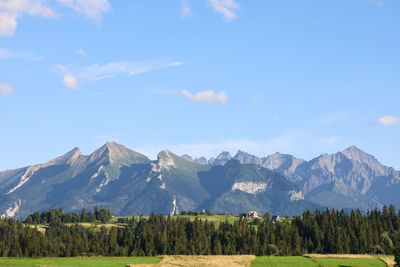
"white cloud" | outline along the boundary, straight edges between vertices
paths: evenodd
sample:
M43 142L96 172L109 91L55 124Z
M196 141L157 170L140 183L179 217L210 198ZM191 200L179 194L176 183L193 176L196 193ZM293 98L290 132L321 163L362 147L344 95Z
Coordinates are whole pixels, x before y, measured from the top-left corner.
M214 11L222 14L227 21L231 21L237 18L236 10L240 8L239 4L233 0L207 0L207 4L212 7Z
M9 95L13 93L13 88L9 85L0 83L0 95Z
M228 98L227 94L223 91L219 93L215 93L215 92L211 90L202 92L199 92L195 94L191 94L191 93L183 89L182 93L186 98L192 101L201 103L206 104L218 103L225 104L227 103L227 98Z
M181 9L182 17L185 18L193 15L191 8L191 7L188 2L187 0L181 0Z
M69 73L65 73L63 79L63 83L68 87L73 88L71 89L77 90L79 87L79 83L77 79L73 74Z
M384 126L391 126L397 124L399 122L399 118L393 116L387 115L389 116L385 116L379 119L379 123Z
M100 65L96 64L90 66L85 70L83 72L81 76L86 79L92 81L115 77L120 74L126 74L129 76L141 74L154 70L158 69L162 69L170 67L180 66L184 63L175 61L157 61L135 62L129 62L120 61L116 62L112 62L104 65Z
M65 66L59 64L55 65L62 71L63 75L63 81L64 85L72 89L76 90L80 87L80 83L78 80L72 73L68 72Z
M17 17L15 14L1 13L0 14L0 36L12 36L14 33L17 26Z
M39 15L45 17L54 17L55 15L54 11L50 8L43 5L44 1L46 0L8 0L4 1L4 0L0 2L0 12L19 14L25 14L23 13L34 15Z
M25 14L42 16L43 17L54 17L55 15L54 11L50 8L43 5L44 0L8 0L4 1L0 1L0 36L12 36L16 29L18 24L17 19Z
M86 17L95 21L98 23L101 21L102 15L104 13L108 11L110 7L110 3L106 0L55 0L66 7L70 8L77 12L77 13L81 13Z
M49 1L45 0L0 0L0 36L11 36L14 34L17 27L19 18L27 14L50 18L56 17L55 11L51 7L44 5ZM55 0L61 5L67 8L73 9L75 12L83 14L87 18L93 20L98 24L101 20L102 14L108 11L110 7L108 0Z
M87 53L81 48L80 47L77 51L77 55L78 54L86 58L88 57Z

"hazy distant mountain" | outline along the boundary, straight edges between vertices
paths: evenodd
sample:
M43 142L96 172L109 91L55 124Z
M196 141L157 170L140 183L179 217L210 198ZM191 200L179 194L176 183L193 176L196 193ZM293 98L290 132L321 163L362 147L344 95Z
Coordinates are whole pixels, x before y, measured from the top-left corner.
M232 158L229 152L225 151L221 153L216 157L218 158L210 158L208 161L209 165L213 166L218 165L223 165L228 162Z
M242 163L246 163L255 164L283 174L288 177L299 186L306 199L323 206L342 208L360 208L365 210L371 208L380 207L384 205L394 204L400 207L400 172L392 168L384 166L374 157L361 150L353 145L344 151L333 154L324 154L309 161L302 160L290 155L276 153L264 158L260 158L239 150L233 158L238 160Z
M118 215L137 215L158 212L166 214L177 213L183 210L194 210L211 209L217 212L235 213L256 210L262 213L269 211L273 213L278 212L282 215L300 213L306 208L313 209L319 206L305 200L298 186L284 176L252 164L241 164L236 160L231 160L229 153L223 153L212 162L217 166L204 165L204 159L196 159L203 164L196 163L194 159L187 155L180 157L168 151L161 151L156 161L151 161L145 156L113 142L109 142L86 157L77 147L61 157L45 163L14 170L0 172L0 215L23 217L35 211L63 206L66 211L79 211L84 207L89 209L96 206L108 208Z

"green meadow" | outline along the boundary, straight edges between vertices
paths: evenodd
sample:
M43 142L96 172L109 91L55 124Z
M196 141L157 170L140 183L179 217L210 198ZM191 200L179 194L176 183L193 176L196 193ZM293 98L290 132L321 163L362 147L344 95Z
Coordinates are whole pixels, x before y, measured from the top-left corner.
M257 257L252 263L251 267L266 267L270 266L279 267L290 266L303 267L318 267L322 266L327 267L383 267L387 266L385 263L377 259L356 259L348 258L350 259L334 258L311 258L299 256L297 257Z
M162 259L157 257L82 257L60 258L54 258L48 257L50 258L0 258L0 266L15 267L35 267L39 266L54 267L125 267L130 264L156 264Z

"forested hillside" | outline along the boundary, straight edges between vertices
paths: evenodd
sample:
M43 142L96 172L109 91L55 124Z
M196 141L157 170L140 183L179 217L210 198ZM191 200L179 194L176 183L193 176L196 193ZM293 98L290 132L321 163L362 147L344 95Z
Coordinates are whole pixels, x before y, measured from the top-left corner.
M201 255L222 254L226 255L241 254L272 255L300 255L306 253L384 253L391 254L400 244L400 211L396 212L394 205L381 211L374 210L365 215L358 210L354 210L349 213L344 211L334 210L317 211L313 213L306 211L302 215L283 222L273 222L268 213L259 219L251 220L239 218L231 224L227 221L217 225L213 222L176 216L151 215L148 219L140 218L134 218L124 219L127 223L125 227L114 227L108 228L86 227L78 223L67 225L61 222L62 213L56 214L55 210L48 221L39 221L49 223L47 230L43 233L39 232L34 225L28 225L14 219L0 219L0 256L9 256L13 257L22 256L61 256L61 257L94 255L111 256L179 254ZM29 217L27 222L32 223L33 218ZM40 214L39 219L47 216ZM82 218L76 213L76 218Z

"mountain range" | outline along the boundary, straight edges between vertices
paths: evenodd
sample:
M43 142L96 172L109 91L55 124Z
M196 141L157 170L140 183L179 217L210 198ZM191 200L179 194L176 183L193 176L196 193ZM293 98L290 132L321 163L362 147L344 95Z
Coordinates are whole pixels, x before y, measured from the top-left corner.
M7 216L25 217L32 212L44 210L61 206L67 211L79 212L83 207L90 209L96 206L109 209L118 215L137 215L158 212L165 214L176 214L183 210L197 210L210 209L216 213L237 213L255 210L260 213L269 212L273 214L286 215L300 214L303 210L329 207L340 208L358 208L366 210L391 204L400 205L400 172L380 164L376 158L353 146L334 154L325 154L308 161L289 155L277 153L261 158L239 150L233 158L228 152L223 152L215 158L207 159L203 157L194 159L188 155L178 156L169 151L161 151L154 160L114 142L109 142L89 155L84 155L77 147L67 153L46 163L0 172L0 214Z

